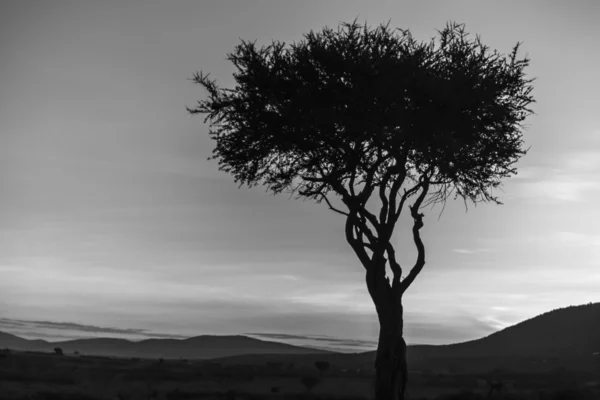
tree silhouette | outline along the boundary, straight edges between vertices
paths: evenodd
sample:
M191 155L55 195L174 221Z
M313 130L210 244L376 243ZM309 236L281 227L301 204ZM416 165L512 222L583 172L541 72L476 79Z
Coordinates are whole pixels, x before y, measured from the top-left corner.
M57 355L62 355L60 356L64 355L62 348L56 347L58 348L54 348L54 353Z
M429 42L417 42L407 30L391 30L388 24L372 28L355 22L340 24L336 31L326 27L320 32L309 31L301 42L288 45L277 41L258 49L254 42L242 41L228 57L236 68L234 89L221 88L203 72L195 73L193 80L207 89L208 97L188 112L206 114L204 122L210 121L210 136L216 143L211 160L218 160L220 170L230 173L239 185L251 187L261 184L275 194L286 193L326 203L331 210L345 217L345 237L365 269L367 288L378 314L380 330L376 361L376 399L403 399L407 373L403 321L402 297L425 265L425 249L421 236L424 214L420 212L423 207L444 202L453 194L464 201L500 203L491 191L501 185L501 180L517 172L513 166L527 151L522 148L522 123L532 111L527 106L533 102L531 79L526 79L523 72L530 60L517 58L518 42L509 55L503 55L482 44L479 37L471 40L461 24L450 23ZM404 279L391 239L394 229L406 205L412 219L412 237L419 255ZM370 211L369 200L379 205L378 211ZM388 265L391 271L390 277L385 276Z
M319 378L311 376L306 376L302 378L301 379L301 383L306 387L309 392L320 382Z
M329 371L330 366L329 362L325 361L316 361L314 364L317 369L321 375L322 376L328 369Z
M486 383L488 384L489 388L489 390L487 394L487 399L491 396L493 392L502 393L504 389L504 382L500 380L494 380L486 379Z

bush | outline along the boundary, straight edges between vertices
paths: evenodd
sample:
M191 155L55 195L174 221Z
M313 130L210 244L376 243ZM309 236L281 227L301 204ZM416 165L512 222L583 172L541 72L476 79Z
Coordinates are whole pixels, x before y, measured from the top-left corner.
M328 370L329 370L330 366L329 362L325 361L316 361L314 364L315 366L318 370L321 375L324 373Z
M306 376L306 377L301 378L301 382L307 389L310 392L320 381L318 378L310 376Z

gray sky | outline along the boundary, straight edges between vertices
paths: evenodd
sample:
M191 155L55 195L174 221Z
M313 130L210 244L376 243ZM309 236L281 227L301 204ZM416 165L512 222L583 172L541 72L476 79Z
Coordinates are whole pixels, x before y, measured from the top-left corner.
M374 25L390 20L393 27L409 28L418 40L428 40L449 21L463 22L472 34L479 33L486 44L506 54L518 40L531 59L529 75L536 78L534 111L524 138L531 151L518 164L520 175L505 182L501 206L480 204L466 213L462 201L450 202L438 221L439 207L427 212L422 234L427 250L427 265L405 297L406 333L408 343L447 343L476 338L554 308L600 300L600 230L595 222L600 219L600 126L597 70L600 3L593 1L470 2L250 1L2 1L0 8L0 315L8 320L47 321L185 335L255 333L330 336L375 341L379 327L365 284L363 269L343 237L343 218L320 205L267 194L263 188L239 189L231 177L217 170L216 161L206 161L213 147L202 118L188 115L184 106L193 107L206 93L189 80L198 69L210 73L222 86L231 86L233 67L224 58L243 38L267 45L272 40L301 41L303 33L355 19ZM402 264L411 266L416 256L408 225L399 225L395 241ZM34 322L19 330L6 322L0 329L31 335Z

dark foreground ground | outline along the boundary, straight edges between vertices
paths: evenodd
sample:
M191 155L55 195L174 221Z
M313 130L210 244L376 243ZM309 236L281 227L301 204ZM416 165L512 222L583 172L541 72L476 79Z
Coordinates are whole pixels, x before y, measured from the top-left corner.
M142 360L26 352L4 351L0 355L0 400L51 399L124 400L153 399L162 400L225 399L229 400L252 399L314 399L371 399L373 372L370 368L348 368L352 366L331 364L327 371L321 374L313 364L320 356L296 358L291 362L276 362L257 357L255 363L236 364L232 361ZM549 370L530 373L513 371L506 369L485 373L424 370L410 372L408 390L409 399L472 400L481 399L600 400L600 377L597 371L576 371L566 368L556 367ZM494 392L488 397L490 386L488 381L500 381L504 383L501 393ZM309 390L306 376L314 379L314 386Z

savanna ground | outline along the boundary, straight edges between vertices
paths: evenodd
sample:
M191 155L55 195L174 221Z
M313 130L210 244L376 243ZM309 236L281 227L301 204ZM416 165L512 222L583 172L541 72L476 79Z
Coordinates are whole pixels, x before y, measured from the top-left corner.
M236 364L231 361L144 360L12 351L3 351L0 355L0 400L50 399L89 400L113 399L124 400L154 399L159 400L208 399L247 400L272 399L345 399L349 400L370 399L374 374L371 368L351 369L331 363L324 373L315 368L313 357L295 358L293 363L273 362L257 356L255 363ZM585 400L600 399L600 377L593 371L575 371L564 368L554 368L543 372L529 373L511 371L506 369L484 374L464 371L443 371L424 370L411 372L409 376L408 395L410 399L468 400L485 399ZM505 382L501 393L493 392L488 398L489 386L485 379ZM314 386L309 390L310 383L302 380L307 377L313 378Z

